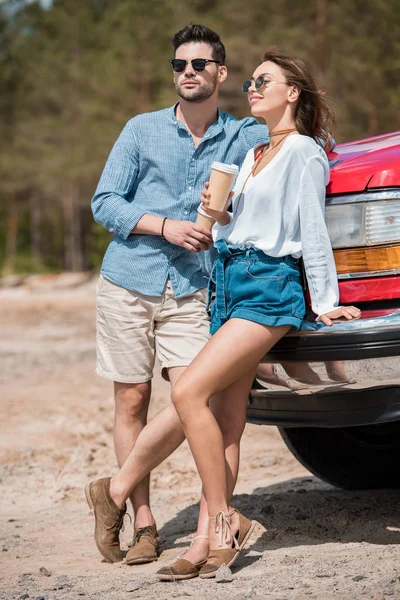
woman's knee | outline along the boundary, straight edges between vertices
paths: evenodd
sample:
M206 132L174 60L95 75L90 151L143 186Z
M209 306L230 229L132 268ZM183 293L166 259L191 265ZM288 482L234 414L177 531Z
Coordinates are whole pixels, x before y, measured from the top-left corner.
M199 409L200 409L208 404L208 400L204 394L200 394L187 379L181 376L175 385L172 390L172 401L180 418L183 423L187 422L191 416L196 415Z
M172 390L172 401L179 415L187 403L190 396L188 386L185 381L182 381L182 376L175 384Z

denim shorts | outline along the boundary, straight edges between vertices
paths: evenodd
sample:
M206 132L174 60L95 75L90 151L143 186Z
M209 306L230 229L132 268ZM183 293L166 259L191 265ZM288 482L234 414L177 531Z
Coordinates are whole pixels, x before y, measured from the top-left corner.
M211 320L210 331L213 335L229 318L239 318L274 327L288 325L293 332L300 328L305 314L305 302L298 261L291 256L277 258L268 256L263 251L252 248L228 245L224 240L218 240L216 244L218 255L213 267L209 284L208 305L211 310Z

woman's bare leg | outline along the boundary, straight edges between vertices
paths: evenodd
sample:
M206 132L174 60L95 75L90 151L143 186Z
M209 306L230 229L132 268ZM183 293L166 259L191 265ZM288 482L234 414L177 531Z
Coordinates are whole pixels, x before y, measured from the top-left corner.
M178 380L172 392L172 398L182 423L202 481L207 502L209 515L214 516L221 511L225 513L229 511L229 498L227 484L227 475L222 432L209 407L210 398L230 386L256 369L261 358L290 328L289 326L277 327L269 327L241 319L233 318L225 324L211 339ZM215 532L210 528L210 548L217 548L217 543ZM231 542L225 542L224 546L229 547Z
M112 478L110 488L111 496L117 505L121 507L141 480L172 453L182 442L185 438L181 422L176 412L175 407L171 404L155 416L144 428L140 433L133 448L116 476ZM177 367L169 371L172 389L180 375L184 372L186 368ZM246 403L240 414L239 425L235 425L234 431L237 431L244 427ZM230 437L228 437L228 455L234 456L235 450ZM228 423L224 409L218 408L217 412L222 414L220 418ZM224 400L215 399L215 406L224 407L226 404ZM237 407L241 404L241 393L237 395ZM236 467L232 466L233 472Z
M240 453L240 442L246 421L248 395L254 378L254 371L222 392L213 397L210 403L211 409L218 423L222 433L225 453L228 497L230 499L234 490L238 476ZM207 558L209 550L208 539L197 539L193 544L182 556L194 564L201 562ZM209 523L207 503L203 491L201 497L197 530L195 535L208 536Z

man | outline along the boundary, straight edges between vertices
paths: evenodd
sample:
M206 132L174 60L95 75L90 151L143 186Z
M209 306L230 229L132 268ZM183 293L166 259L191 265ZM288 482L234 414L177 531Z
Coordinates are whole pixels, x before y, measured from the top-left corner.
M207 250L213 242L210 233L195 224L201 189L208 178L213 160L241 165L248 150L266 139L266 128L250 118L240 121L218 110L218 91L227 76L224 47L216 33L202 25L189 24L172 38L176 57L171 61L179 102L171 108L136 116L127 123L111 152L92 201L94 219L115 234L108 248L102 266L97 299L97 374L114 381L115 401L114 443L119 466L123 465L146 423L155 355L159 358L163 372L167 374L172 386L184 369L199 352L208 339L208 322L205 297L211 259L201 250ZM159 540L149 501L149 478L145 477L130 495L135 517L133 544L126 557L127 565L157 560ZM124 513L113 503L107 481L104 489L90 487L88 501L95 508L96 526L96 542L100 551L109 563L121 560L118 533ZM173 451L183 440L182 428L172 405L157 415L158 430L168 431L169 450Z

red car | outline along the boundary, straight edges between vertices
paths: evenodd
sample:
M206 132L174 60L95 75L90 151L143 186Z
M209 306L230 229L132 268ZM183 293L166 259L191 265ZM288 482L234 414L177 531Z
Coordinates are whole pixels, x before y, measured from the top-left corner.
M338 145L330 155L331 180L327 188L326 219L336 262L342 304L354 304L363 311L359 321L337 322L330 328L315 322L310 312L300 332L288 334L262 359L249 402L248 422L277 425L288 447L302 464L319 477L334 485L345 488L400 488L400 131L355 142Z

